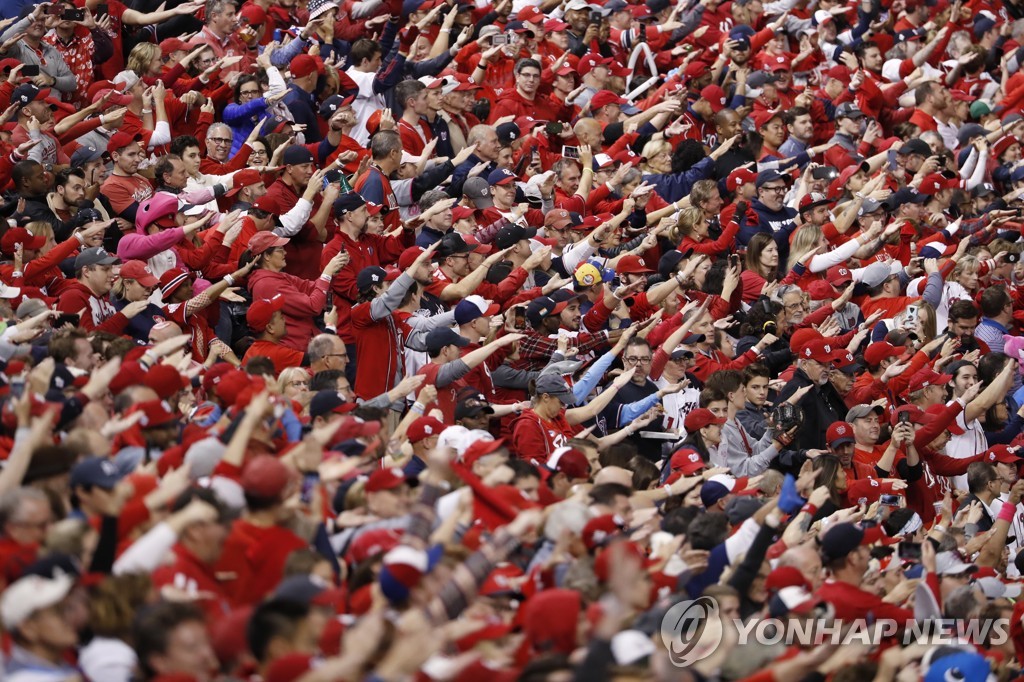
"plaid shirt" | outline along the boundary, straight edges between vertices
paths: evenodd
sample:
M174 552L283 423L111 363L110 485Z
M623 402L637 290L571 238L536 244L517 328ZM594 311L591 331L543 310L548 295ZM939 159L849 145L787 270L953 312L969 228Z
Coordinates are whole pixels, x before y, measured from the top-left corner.
M551 360L552 355L558 350L558 339L540 334L531 329L519 344L520 359L517 364L517 368L538 371L544 368ZM608 331L601 331L594 334L583 332L578 333L574 340L574 344L577 348L580 355L584 355L589 352L604 351L608 346Z

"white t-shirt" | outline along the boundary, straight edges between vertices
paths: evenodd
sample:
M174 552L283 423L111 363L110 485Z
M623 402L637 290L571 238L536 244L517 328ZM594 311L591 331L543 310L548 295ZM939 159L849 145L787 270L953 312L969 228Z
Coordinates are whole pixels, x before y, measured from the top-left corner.
M949 308L952 303L959 300L972 300L970 293L961 285L957 282L946 282L943 288L940 303L936 310L936 328L942 330L947 328ZM908 283L907 296L922 296L927 282L925 277L920 277Z
M376 72L369 73L360 71L354 68L347 69L346 74L355 81L359 89L355 100L352 105L357 118L357 125L349 134L363 146L369 142L370 136L366 129L366 122L374 112L385 107L386 103L384 97L373 90L373 83L376 77Z
M989 446L980 420L974 419L968 424L965 419L965 413L961 412L956 419L956 424L965 432L960 435L952 435L944 450L947 456L957 459L966 459L986 450ZM957 489L968 490L967 477L965 473L951 478L952 483Z
M682 439L687 436L684 424L686 415L699 406L699 397L700 393L696 388L688 387L676 393L667 395L662 398L662 403L665 411L663 424L666 431L676 431ZM663 388L670 383L662 377L655 382L659 388Z

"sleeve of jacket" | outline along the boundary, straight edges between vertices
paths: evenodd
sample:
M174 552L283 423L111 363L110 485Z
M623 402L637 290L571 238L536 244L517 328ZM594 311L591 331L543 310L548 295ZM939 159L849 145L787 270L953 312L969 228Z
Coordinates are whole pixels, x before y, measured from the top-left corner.
M181 241L184 237L183 228L177 227L149 235L134 233L124 235L118 244L118 257L124 260L140 260L144 261L170 248Z

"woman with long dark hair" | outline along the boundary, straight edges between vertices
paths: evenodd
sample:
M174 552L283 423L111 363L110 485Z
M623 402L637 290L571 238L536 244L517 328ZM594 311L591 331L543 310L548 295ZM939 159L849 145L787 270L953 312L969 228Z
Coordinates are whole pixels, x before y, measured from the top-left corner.
M771 235L764 233L759 233L752 236L748 243L745 258L745 267L741 275L742 301L748 303L752 303L764 292L765 285L778 280L779 256L778 246Z

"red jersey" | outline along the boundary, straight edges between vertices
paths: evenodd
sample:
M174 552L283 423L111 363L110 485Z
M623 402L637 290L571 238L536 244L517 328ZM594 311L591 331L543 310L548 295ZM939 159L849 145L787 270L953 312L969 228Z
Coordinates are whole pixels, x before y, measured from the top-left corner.
M294 550L307 548L309 544L287 529L279 526L258 526L240 518L234 522L224 545L222 555L215 568L215 574L223 577L223 586L233 606L251 605L259 602L279 584L283 576L284 563Z
M543 458L545 460L554 450L567 444L568 440L574 437L577 431L566 419L564 409L552 420L542 419L532 408L526 410L511 422L512 437L510 448L521 459Z
M426 383L433 384L437 389L438 396L436 402L426 406L426 411L436 408L440 409L444 416L443 421L448 424L454 423L454 411L459 390L467 386L463 379L456 380L443 387L437 386L438 373L442 366L432 361L416 371L418 375L426 376Z

